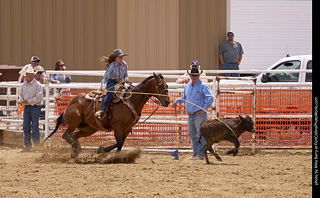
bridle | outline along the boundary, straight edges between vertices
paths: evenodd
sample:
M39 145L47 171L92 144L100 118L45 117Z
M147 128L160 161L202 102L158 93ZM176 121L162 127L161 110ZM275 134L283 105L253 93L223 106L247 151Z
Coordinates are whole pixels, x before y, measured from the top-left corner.
M130 83L129 86L136 89L141 93L146 96L146 97L154 102L158 105L152 113L143 121L140 123L143 123L147 121L159 108L161 103L160 103L158 99L154 97L150 97L147 93L142 92L137 86L132 85L132 83ZM157 95L162 96L160 95L165 95L162 93L169 90L167 89L165 89L160 92L159 91L159 87L157 84L156 87Z
M143 92L136 86L132 85L132 83L130 83L129 86L138 90L140 93L144 95L149 99L153 101L158 104L160 104L160 102L156 99L153 98L149 96L151 93L147 93ZM157 84L156 86L156 92L158 92L154 95L164 96L168 96L162 93L164 93L165 92L169 90L167 89L165 89L160 92L159 90L159 86Z

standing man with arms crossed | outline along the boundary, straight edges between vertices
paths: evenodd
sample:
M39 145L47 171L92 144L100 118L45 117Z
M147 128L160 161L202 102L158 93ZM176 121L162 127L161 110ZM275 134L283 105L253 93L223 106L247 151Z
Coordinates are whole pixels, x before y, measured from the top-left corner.
M31 149L32 145L31 140L31 127L32 129L32 137L34 145L36 146L40 144L39 121L41 106L43 98L43 91L40 82L34 78L34 71L32 67L29 67L26 72L26 79L21 86L19 101L25 104L23 115L23 123L24 139L24 143L25 149L22 151L27 152Z
M230 32L227 32L227 40L223 42L220 46L219 53L219 59L223 70L239 70L239 66L241 62L242 58L242 56L244 53L242 47L240 43L234 40L234 34L232 31L228 31ZM240 77L240 73L224 73L224 76L236 77Z
M29 67L32 67L33 69L37 66L39 66L39 64L40 60L38 56L33 56L32 55L30 64L25 65L21 70L19 73L20 77L19 75L18 81L19 83L23 83L26 79L26 77L25 73ZM45 73L42 73L41 78L45 78Z
M200 124L205 120L207 120L207 114L206 110L208 110L213 102L214 98L212 93L210 89L206 83L204 83L199 79L202 72L200 73L197 67L192 67L190 74L188 70L191 81L185 86L183 96L174 102L173 106L176 110L177 103L185 103L186 101L185 107L186 105L186 111L188 114L189 137L190 137L192 142L193 154L191 158L187 158L192 160L203 159L204 155L202 151L203 146L206 144L202 136L200 140L200 143L197 141L201 134L200 131Z

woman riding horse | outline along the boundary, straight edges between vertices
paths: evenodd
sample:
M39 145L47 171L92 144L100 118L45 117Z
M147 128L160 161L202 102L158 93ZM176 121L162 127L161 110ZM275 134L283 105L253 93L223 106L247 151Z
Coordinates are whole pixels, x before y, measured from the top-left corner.
M107 64L107 69L103 78L101 82L101 89L103 90L107 89L107 93L103 100L99 111L97 111L95 115L98 120L101 120L105 109L106 108L113 97L114 96L115 86L119 81L123 80L128 83L128 76L127 72L128 68L127 64L123 59L124 55L125 56L129 54L124 54L121 49L115 49L113 53L114 54L109 55L109 57L102 57L102 62L106 62Z
M125 140L132 128L139 120L143 107L149 99L149 98L153 96L159 100L162 106L167 107L170 103L170 99L168 95L168 85L161 74L157 75L153 72L153 76L147 78L137 86L131 89L132 96L118 103L112 103L113 107L110 113L112 118L109 123L105 115L101 122L103 128L95 122L94 108L96 101L86 99L86 94L82 93L79 94L69 102L65 110L58 118L55 130L46 138L48 138L54 134L58 129L60 125L64 122L68 125L66 131L62 136L72 147L71 157L76 157L80 152L80 145L78 141L79 137L87 137L99 130L103 130L108 127L114 131L116 142L115 144L105 148L101 146L98 150L99 153L104 152L108 152L115 148L119 151L121 150ZM79 132L73 132L77 128Z

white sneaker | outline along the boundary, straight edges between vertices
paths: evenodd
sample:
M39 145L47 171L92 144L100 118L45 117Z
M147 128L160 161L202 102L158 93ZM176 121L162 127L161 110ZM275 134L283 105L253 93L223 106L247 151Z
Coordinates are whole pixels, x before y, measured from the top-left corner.
M193 160L203 160L204 158L205 157L198 156L194 157L195 159Z
M192 156L186 159L187 160L194 160L196 156Z
M196 156L192 156L186 159L189 160L203 160L204 158L205 157Z

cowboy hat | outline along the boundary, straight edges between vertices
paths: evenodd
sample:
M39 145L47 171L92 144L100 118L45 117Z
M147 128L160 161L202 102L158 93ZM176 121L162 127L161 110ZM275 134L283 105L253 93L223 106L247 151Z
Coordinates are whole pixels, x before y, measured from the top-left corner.
M193 67L190 72L190 74L188 70L187 71L188 74L191 75L199 75L203 73L203 71L202 69L200 73L197 67Z
M42 72L44 72L45 71L43 67L39 66L35 66L37 67L34 67L34 70L35 74Z
M115 49L113 52L114 55L119 56L126 56L130 54L124 53L123 53L121 49Z
M27 73L31 73L35 74L35 73L32 67L28 67L28 69L27 70L23 70L22 73L25 77Z

